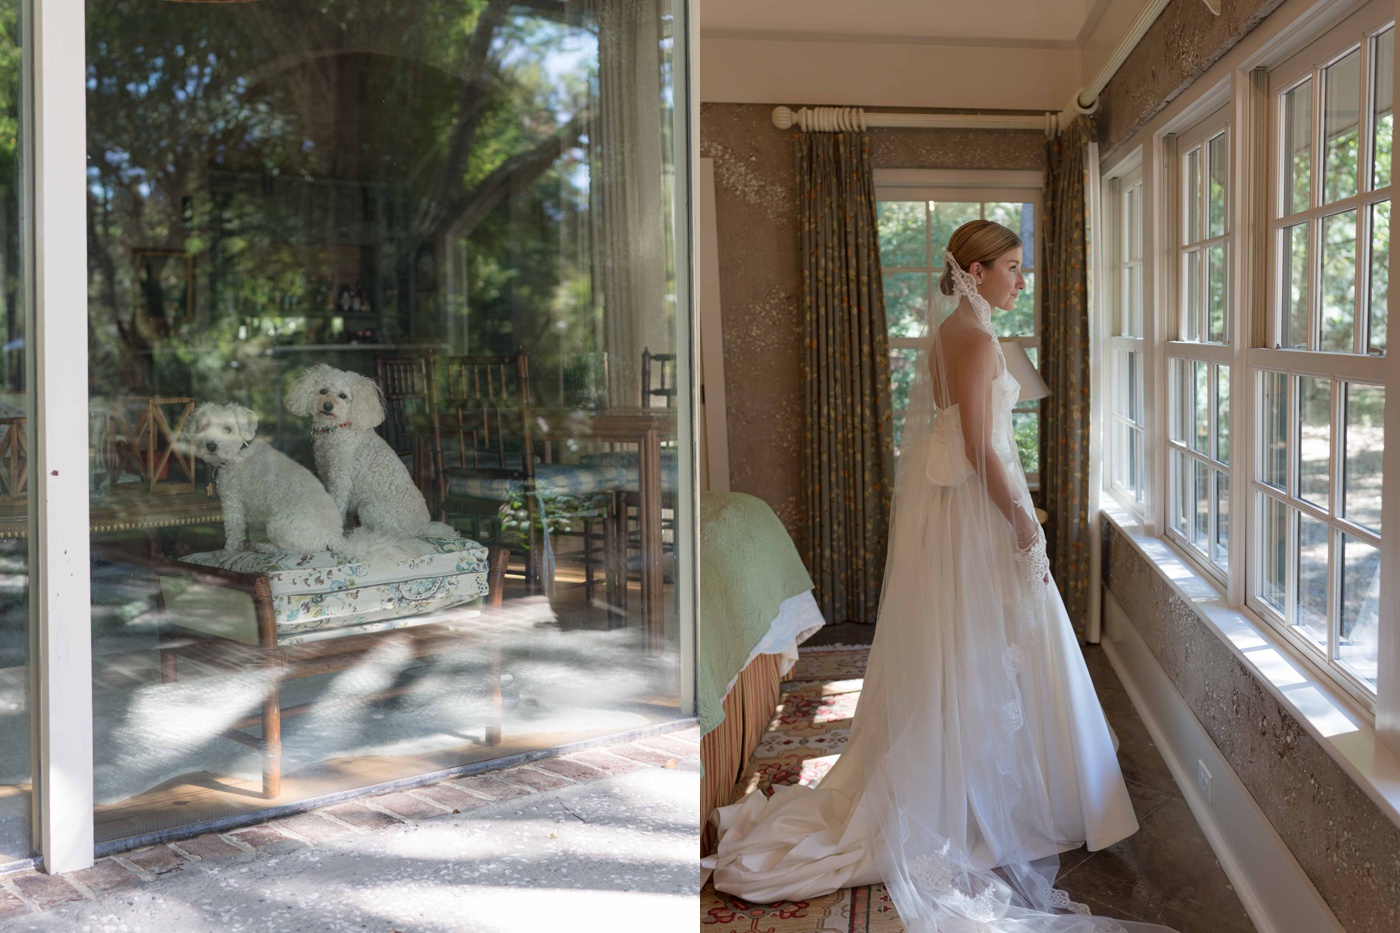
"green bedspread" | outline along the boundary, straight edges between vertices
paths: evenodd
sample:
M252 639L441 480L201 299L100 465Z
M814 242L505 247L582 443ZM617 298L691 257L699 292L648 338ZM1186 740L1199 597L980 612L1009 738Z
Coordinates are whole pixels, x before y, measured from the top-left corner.
M813 584L785 527L767 504L754 496L740 493L702 493L700 507L701 598L699 687L699 713L701 734L709 732L723 721L722 703L727 685L740 671L778 613L781 602L811 589Z

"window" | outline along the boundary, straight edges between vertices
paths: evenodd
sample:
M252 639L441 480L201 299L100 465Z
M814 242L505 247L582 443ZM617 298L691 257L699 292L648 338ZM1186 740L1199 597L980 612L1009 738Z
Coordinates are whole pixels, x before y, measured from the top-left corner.
M1256 428L1251 482L1255 549L1249 604L1346 682L1373 696L1377 684L1383 427L1386 388L1380 358L1386 351L1392 128L1393 26L1389 24L1334 34L1270 73L1272 187L1269 194L1267 348L1251 353Z
M877 216L890 347L894 446L897 454L901 441L909 391L931 300L944 269L943 254L952 232L969 220L990 219L1018 232L1025 246L1023 260L1026 289L1012 312L993 311L993 325L1000 337L1017 339L1038 368L1039 330L1039 305L1036 292L1038 244L1036 230L1039 201L1039 181L1032 187L960 189L953 187L906 189L881 184L877 194ZM1012 415L1022 464L1032 485L1038 481L1040 408L1038 400L1017 403Z
M1140 167L1113 180L1110 190L1111 276L1112 302L1110 308L1109 336L1105 347L1108 366L1108 414L1106 486L1127 506L1141 513L1146 487L1144 384L1144 344L1143 181Z
M1230 336L1231 318L1229 280L1230 252L1230 130L1223 107L1177 139L1174 271L1175 279L1175 339L1167 345L1169 399L1167 531L1194 552L1210 572L1223 579L1228 570L1230 538Z

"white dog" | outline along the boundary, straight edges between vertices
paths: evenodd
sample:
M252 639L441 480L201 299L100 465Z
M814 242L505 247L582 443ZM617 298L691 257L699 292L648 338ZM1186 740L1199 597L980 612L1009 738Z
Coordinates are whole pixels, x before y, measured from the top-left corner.
M383 396L378 384L364 376L319 364L302 371L290 387L284 404L291 413L312 418L315 467L345 521L356 519L363 528L401 536L456 538L456 532L447 525L432 521L425 499L397 454L373 429L385 419Z
M215 467L215 480L224 519L226 551L241 551L251 543L251 550L267 553L279 552L312 553L327 550L340 551L356 557L406 556L408 550L385 536L368 534L345 537L337 504L312 472L256 437L257 415L241 405L204 403L193 414L195 450L198 456Z

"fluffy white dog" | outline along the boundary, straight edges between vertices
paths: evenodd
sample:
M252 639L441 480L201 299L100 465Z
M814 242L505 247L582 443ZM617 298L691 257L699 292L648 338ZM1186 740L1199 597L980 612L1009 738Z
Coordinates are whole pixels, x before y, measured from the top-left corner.
M312 418L314 457L317 471L345 521L356 519L365 529L409 537L457 537L449 525L432 521L424 498L399 457L374 428L385 420L383 396L377 383L362 375L319 364L302 371L290 387L284 404L291 413Z
M241 405L204 403L193 414L195 453L215 468L215 480L223 512L226 550L237 551L247 548L268 554L283 551L306 554L330 549L358 557L407 555L406 549L386 536L371 534L344 536L339 509L322 484L309 470L256 437L257 415Z

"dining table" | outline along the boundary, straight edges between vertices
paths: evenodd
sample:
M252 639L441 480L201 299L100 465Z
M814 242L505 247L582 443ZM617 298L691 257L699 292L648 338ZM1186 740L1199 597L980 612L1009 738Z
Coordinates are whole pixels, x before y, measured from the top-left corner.
M537 438L553 443L575 441L618 446L635 446L637 450L637 484L641 561L640 584L642 625L649 650L660 650L665 634L662 449L664 444L674 442L678 433L675 409L638 407L632 408L613 407L596 409L533 409L534 429Z

